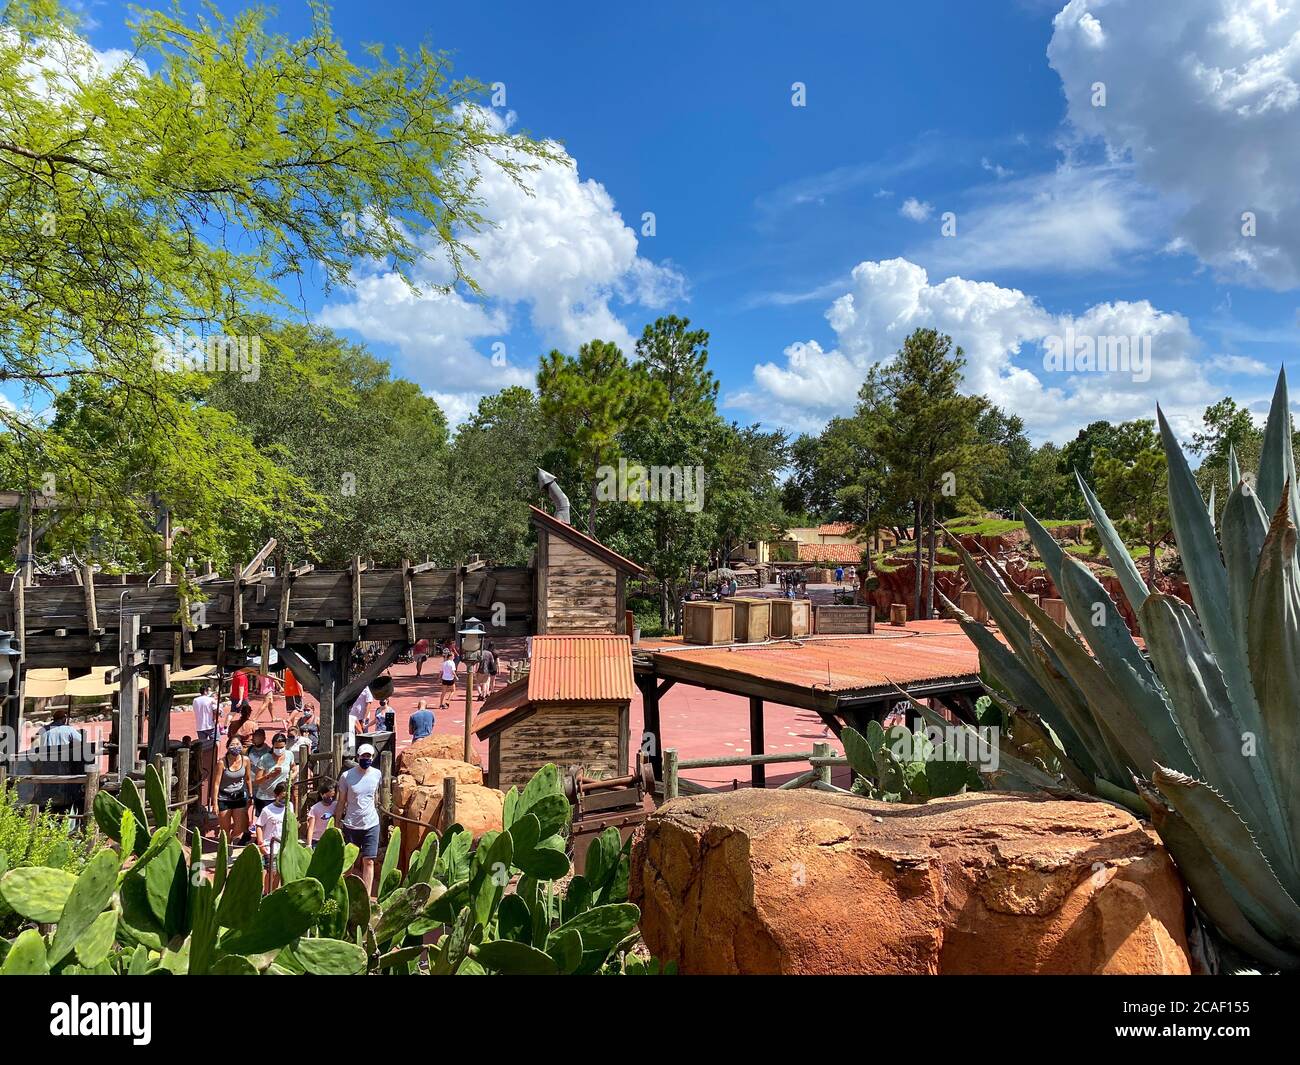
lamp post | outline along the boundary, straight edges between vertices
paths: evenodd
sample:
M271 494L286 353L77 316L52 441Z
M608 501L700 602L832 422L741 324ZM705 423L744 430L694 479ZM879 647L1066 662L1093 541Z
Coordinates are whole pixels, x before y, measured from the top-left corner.
M472 744L472 706L474 679L473 667L479 660L481 653L482 638L485 632L480 621L476 618L467 618L464 623L465 627L459 631L462 654L466 667L466 687L463 753L464 761L471 762Z

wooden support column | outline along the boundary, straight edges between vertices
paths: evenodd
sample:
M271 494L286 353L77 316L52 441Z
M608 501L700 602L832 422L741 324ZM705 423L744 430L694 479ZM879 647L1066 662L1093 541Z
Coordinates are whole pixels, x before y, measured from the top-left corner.
M342 721L336 720L335 694L339 679L338 664L335 655L335 644L321 644L317 647L319 692L317 696L320 710L319 733L319 742L323 743L332 735L346 731L347 724L345 707Z
M170 678L170 668L165 665L149 665L148 719L148 756L150 760L168 753L173 693Z
M659 704L660 690L655 675L637 673L634 677L642 695L643 707L643 731L651 737L651 744L648 752L656 780L663 780L663 755ZM646 749L645 739L643 735L640 746L641 751Z
M762 698L755 696L750 696L750 723L751 755L761 755L765 753L764 728L764 703ZM751 783L754 788L765 788L765 766L761 764L756 764L751 767Z
M116 770L121 780L136 770L139 759L137 744L138 731L138 695L139 689L136 663L140 634L140 615L123 613L120 619L119 642L119 680L117 733L118 745Z

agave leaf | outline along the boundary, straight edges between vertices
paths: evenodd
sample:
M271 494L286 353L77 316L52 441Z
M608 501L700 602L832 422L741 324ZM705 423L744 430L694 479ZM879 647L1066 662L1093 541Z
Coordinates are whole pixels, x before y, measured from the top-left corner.
M1143 718L1100 663L1081 645L1057 625L1030 598L1017 588L1011 592L1023 606L1044 642L1057 653L1068 675L1080 689L1100 723L1117 742L1128 767L1146 774L1161 756L1161 752Z
M1228 941L1249 954L1284 969L1300 968L1300 953L1292 954L1274 945L1254 927L1235 900L1222 868L1181 815L1165 804L1161 792L1139 780L1138 787L1149 808L1151 821L1177 865L1198 906Z
M1294 457L1286 375L1284 369L1279 372L1262 442L1260 464L1256 481L1260 501L1266 512L1272 514L1278 509L1284 497L1288 500L1288 511L1293 521L1300 520L1300 504L1297 500L1296 470Z
M1026 508L1021 507L1026 527L1036 550L1054 584L1059 588L1061 565L1065 553L1060 545Z
M1259 930L1276 943L1288 943L1293 949L1300 949L1300 907L1282 884L1237 812L1210 785L1159 766L1152 780L1167 800L1181 815L1230 877L1237 881L1258 908L1257 925L1262 917L1268 923Z
M1134 612L1138 611L1149 592L1148 588L1122 539L1097 498L1077 470L1076 477L1107 557L1119 580L1125 596Z
M1213 528L1216 524L1216 485L1212 483L1210 488L1210 492L1207 507L1207 511Z
M1062 569L1062 593L1069 608L1080 620L1083 634L1099 664L1140 719L1165 764L1186 773L1195 773L1196 765L1179 730L1163 687L1135 643L1121 614L1091 571L1077 560L1069 558ZM1144 774L1150 771L1149 764L1138 764Z
M1262 550L1251 594L1247 630L1251 674L1263 721L1263 730L1255 739L1269 765L1282 800L1282 820L1290 834L1293 871L1297 867L1293 857L1300 853L1300 789L1294 777L1300 764L1300 656L1300 569L1296 556L1296 530L1289 517L1289 506L1285 501L1278 506Z
M1228 470L1229 486L1230 492L1236 489L1242 481L1238 456L1234 445L1230 444L1228 456Z
M1281 820L1280 809L1264 759L1257 753L1245 754L1242 732L1217 664L1204 641L1196 616L1181 599L1156 593L1143 606L1141 621L1155 666L1170 693L1181 730L1206 781L1248 818L1265 854L1277 869L1291 868L1290 845Z
M1171 520L1197 615L1201 619L1206 642L1218 662L1226 685L1245 729L1260 735L1261 717L1252 687L1246 656L1245 634L1233 626L1226 568L1220 558L1218 542L1205 510L1199 488L1183 454L1162 412L1157 409L1159 424L1168 466L1168 484Z
M1221 546L1228 578L1228 593L1232 622L1238 632L1246 632L1251 588L1262 548L1269 529L1269 518L1252 488L1243 481L1229 496L1220 527Z
M1004 636L1018 654L1028 655L1030 627L1028 623L1005 598L1000 588L978 565L974 559L954 536L953 543L973 588Z
M1062 746L1076 762L1088 780L1097 775L1099 771L1086 744L1081 741L1078 733L1058 704L1024 666L1022 660L1016 656L984 626L968 621L961 621L961 626L980 652L981 664L1005 689L1012 700L1020 707L1031 712L1047 723L1060 739Z

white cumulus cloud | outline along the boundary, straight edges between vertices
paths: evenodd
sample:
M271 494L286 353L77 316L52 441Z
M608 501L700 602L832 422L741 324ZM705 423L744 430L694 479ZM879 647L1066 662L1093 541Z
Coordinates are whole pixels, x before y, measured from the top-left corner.
M1182 0L1155 8L1142 0L1071 0L1056 16L1047 58L1062 80L1070 121L1082 135L1101 138L1113 157L1130 160L1137 177L1175 209L1174 239L1229 279L1288 289L1300 282L1300 5L1274 0ZM1242 233L1249 227L1248 213L1254 217L1254 236Z

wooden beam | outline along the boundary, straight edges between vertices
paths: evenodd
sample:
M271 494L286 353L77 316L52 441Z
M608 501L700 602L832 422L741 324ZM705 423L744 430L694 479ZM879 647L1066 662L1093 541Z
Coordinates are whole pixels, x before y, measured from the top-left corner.
M276 648L284 648L286 640L286 632L290 625L289 613L292 584L294 579L291 573L287 572L281 575L281 588L276 629Z
M244 627L243 612L243 581L242 576L237 575L232 582L232 599L233 629L236 648L242 648L244 644L243 631ZM236 574L242 574L244 568L236 567Z
M751 755L761 755L765 753L764 727L764 703L762 698L750 696L750 733ZM751 768L751 784L753 788L765 788L765 766L761 764L753 764Z
M410 561L404 559L402 563L403 579L404 610L408 641L413 644L417 641L412 584L412 569Z
M245 569L238 572L243 580L252 580L261 570L265 563L277 546L276 538L271 538L259 551Z
M362 616L362 589L361 585L362 563L360 556L354 556L351 575L352 587L351 628L353 642L361 639L361 630L364 623Z
M138 691L137 658L140 633L140 618L138 614L129 614L122 618L119 633L119 686L117 716L117 731L118 747L116 768L120 779L135 771L138 760Z
M340 689L336 698L337 705L350 707L364 688L368 686L403 653L409 649L409 643L404 640L391 641L383 653L366 666L360 674L348 682Z
M99 637L104 631L99 625L93 570L89 562L84 562L80 568L85 606L88 633L93 637ZM95 639L93 645L94 651L99 651L101 647L100 639Z
M280 650L288 667L292 669L304 690L319 700L321 691L321 684L318 668L308 656L309 645L287 645Z

